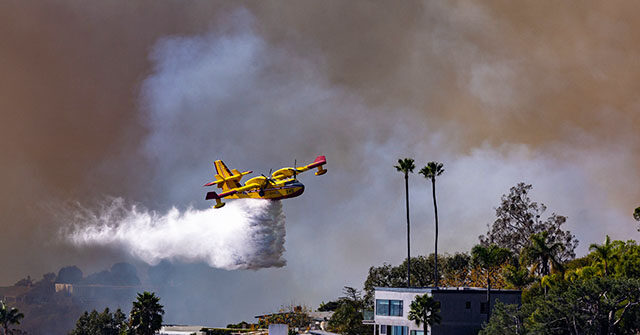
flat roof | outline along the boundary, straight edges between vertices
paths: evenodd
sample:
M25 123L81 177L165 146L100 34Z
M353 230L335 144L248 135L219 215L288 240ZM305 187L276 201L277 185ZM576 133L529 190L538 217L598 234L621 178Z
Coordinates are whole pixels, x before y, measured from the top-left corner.
M309 330L310 335L311 334L318 335L339 335L339 334L326 331L320 330Z
M401 292L406 293L425 293L429 292L433 290L433 288L416 288L396 287L374 287L374 290L379 291Z
M486 288L476 287L426 287L422 288L390 287L374 287L374 290L379 291L384 291L404 293L420 293L435 292L439 293L468 292L477 292L479 293L486 292ZM503 289L491 289L491 292L510 293L521 293L521 290Z

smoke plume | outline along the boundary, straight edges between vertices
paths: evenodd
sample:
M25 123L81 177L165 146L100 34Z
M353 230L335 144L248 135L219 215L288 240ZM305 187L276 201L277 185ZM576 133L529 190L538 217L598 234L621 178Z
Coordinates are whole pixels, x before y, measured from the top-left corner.
M96 212L81 207L75 212L73 225L65 233L70 242L77 246L97 245L125 249L133 256L151 265L156 265L162 260L189 262L205 262L212 267L230 270L241 269L255 269L284 266L286 262L283 258L285 234L285 219L280 201L269 201L244 199L230 202L223 208L200 210L189 208L184 211L173 208L164 214L133 206L127 207L122 198L116 198Z

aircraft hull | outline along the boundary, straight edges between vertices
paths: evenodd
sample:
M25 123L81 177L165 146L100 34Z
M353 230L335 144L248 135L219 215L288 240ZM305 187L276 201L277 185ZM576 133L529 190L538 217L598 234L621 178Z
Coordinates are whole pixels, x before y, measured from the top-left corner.
M260 199L264 199L277 200L291 198L299 196L304 193L304 186L301 182L297 182L292 185L279 186L266 188L263 190L265 194L261 195L259 189L250 190L234 194L227 197L229 199L253 198Z

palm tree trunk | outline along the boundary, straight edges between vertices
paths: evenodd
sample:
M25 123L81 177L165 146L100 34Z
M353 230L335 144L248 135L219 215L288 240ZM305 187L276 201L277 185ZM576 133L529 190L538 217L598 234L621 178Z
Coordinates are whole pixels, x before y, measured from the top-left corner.
M405 173L405 179L406 201L406 207L407 229L407 250L408 254L407 259L407 287L411 287L410 276L411 269L410 263L411 265L410 256L410 225L409 204L409 200L408 177L408 173Z
M432 178L432 191L434 207L435 219L435 276L434 280L435 284L435 287L438 287L439 276L438 273L438 219L437 206L435 186L435 178Z

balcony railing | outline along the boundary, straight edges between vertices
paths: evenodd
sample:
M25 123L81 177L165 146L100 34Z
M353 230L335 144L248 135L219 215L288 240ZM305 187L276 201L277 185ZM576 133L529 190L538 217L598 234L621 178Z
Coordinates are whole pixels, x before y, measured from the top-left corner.
M363 324L373 324L374 322L374 311L368 310L366 310L362 312L363 314Z

